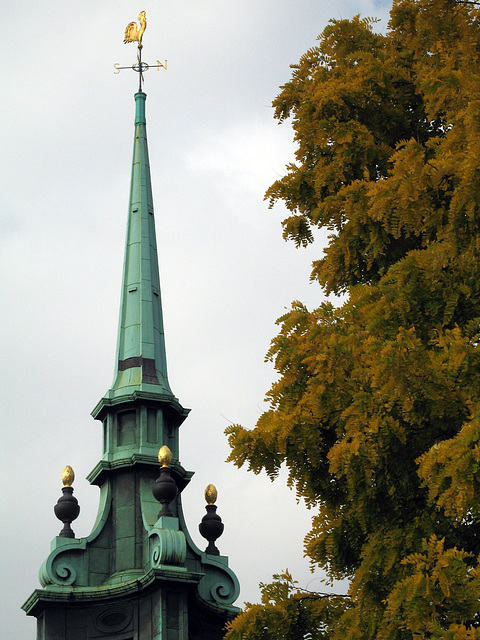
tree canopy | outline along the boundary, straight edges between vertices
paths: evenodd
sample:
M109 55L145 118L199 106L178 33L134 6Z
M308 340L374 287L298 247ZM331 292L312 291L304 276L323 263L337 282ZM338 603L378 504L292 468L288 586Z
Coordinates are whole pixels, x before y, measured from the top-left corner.
M317 229L328 230L328 242L310 274L328 294L344 294L342 305L326 302L313 311L296 301L279 321L279 332L268 352L280 377L267 394L270 406L252 430L237 425L227 428L233 463L275 478L284 463L288 469L289 482L312 509L312 528L304 543L312 565L322 567L331 579L350 578L348 599L304 598L285 575L264 586L262 605L251 605L231 626L227 638L298 638L367 639L480 638L480 301L480 13L476 3L451 0L399 0L393 3L387 33L376 33L374 19L332 20L309 51L301 58L273 104L278 121L291 119L297 145L296 160L265 194L271 204L282 200L290 212L283 224L283 236L301 247L315 241ZM299 610L312 624L302 635L269 635L267 621Z

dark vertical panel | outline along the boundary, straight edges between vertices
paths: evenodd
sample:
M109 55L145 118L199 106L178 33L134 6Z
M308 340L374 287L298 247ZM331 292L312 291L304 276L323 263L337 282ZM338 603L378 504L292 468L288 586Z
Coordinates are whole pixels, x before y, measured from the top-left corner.
M157 411L154 409L147 409L147 441L150 443L155 443L158 441L157 436Z
M117 419L117 442L118 446L122 446L135 444L136 440L136 415L135 411L126 411L118 414Z

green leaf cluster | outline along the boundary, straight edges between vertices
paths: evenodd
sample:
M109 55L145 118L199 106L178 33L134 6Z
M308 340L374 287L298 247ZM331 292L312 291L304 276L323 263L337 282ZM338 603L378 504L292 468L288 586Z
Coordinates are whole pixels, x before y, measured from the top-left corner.
M233 463L275 478L284 463L288 469L289 483L313 510L312 528L304 543L312 564L326 570L330 578L350 578L350 601L321 628L325 638L350 639L479 638L480 610L478 576L480 539L480 13L476 4L442 0L397 0L393 5L387 34L374 33L374 21L358 18L331 21L315 46L302 57L273 104L279 122L291 119L297 144L296 159L266 193L272 205L281 199L290 212L283 224L284 237L299 246L313 242L318 229L328 230L328 244L313 266L311 277L328 293L345 294L342 306L325 303L313 311L296 301L282 318L268 354L280 376L267 394L270 406L251 431L235 424L227 429ZM290 606L293 596L290 592L249 607L236 623L267 627L282 606ZM230 638L308 637L289 635L234 635Z

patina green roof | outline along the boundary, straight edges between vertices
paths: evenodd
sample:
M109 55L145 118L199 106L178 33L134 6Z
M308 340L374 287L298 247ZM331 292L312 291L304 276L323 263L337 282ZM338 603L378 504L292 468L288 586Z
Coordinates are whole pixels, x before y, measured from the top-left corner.
M134 145L122 288L117 345L117 354L114 381L106 397L114 398L140 391L152 392L157 394L173 396L168 382L156 240L152 191L146 132L145 104L146 93L140 92L135 94L136 108Z

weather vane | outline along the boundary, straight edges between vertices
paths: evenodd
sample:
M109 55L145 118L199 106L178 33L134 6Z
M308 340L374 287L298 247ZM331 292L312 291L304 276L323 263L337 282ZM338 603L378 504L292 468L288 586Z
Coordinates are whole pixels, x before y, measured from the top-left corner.
M139 73L139 92L142 92L142 83L144 80L143 72L148 70L152 66L156 66L157 70L161 68L167 69L167 60L163 63L157 60L156 65L150 65L142 61L141 57L142 47L143 49L142 41L143 35L146 28L146 11L141 11L138 17L140 24L140 28L137 28L137 22L131 22L126 26L124 43L138 42L137 55L137 61L129 67L120 67L117 62L114 64L115 74L119 74L121 69L132 69L138 73Z

